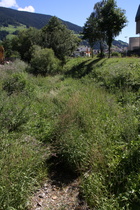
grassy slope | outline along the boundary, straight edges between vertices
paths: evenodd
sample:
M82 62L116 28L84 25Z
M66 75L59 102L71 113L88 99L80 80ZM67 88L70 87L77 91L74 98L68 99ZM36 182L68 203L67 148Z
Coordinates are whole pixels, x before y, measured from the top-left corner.
M0 29L2 31L7 31L9 34L5 37L7 38L11 38L15 35L12 34L16 31L20 31L27 28L26 27L26 26L21 24L21 25L18 26L8 25L8 27L3 27L3 25Z
M65 66L63 72L66 75L58 75L54 77L33 77L25 72L26 65L19 60L9 66L2 66L0 70L0 87L1 91L0 104L0 124L2 131L0 135L1 139L0 148L2 148L0 154L1 158L0 165L1 171L0 178L1 182L0 195L0 206L4 209L12 208L19 209L25 209L28 196L36 183L47 177L47 172L45 162L50 157L51 151L49 151L50 145L56 147L55 151L66 163L68 167L80 174L81 180L81 190L86 200L91 207L96 207L96 209L137 209L140 204L139 190L140 186L140 164L139 141L140 129L139 125L140 111L139 89L140 73L140 61L136 58L116 58L99 60L95 59L80 58L76 59L71 59Z

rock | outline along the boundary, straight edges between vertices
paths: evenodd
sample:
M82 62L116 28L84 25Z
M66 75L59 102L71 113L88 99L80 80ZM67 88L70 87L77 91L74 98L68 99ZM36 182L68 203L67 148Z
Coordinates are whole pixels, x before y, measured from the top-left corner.
M45 198L45 193L44 192L38 195L40 196L37 197L41 198Z
M58 197L54 195L52 198L54 200L56 200Z

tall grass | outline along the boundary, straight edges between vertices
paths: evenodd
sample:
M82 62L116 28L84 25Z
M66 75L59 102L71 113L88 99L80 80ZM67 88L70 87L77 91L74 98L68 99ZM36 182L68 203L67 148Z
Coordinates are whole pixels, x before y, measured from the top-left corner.
M49 151L46 146L44 146L31 133L27 132L28 128L28 123L32 115L34 115L31 108L35 98L35 86L32 82L30 76L26 74L24 66L26 66L21 61L17 61L9 65L2 66L0 70L1 77L0 112L0 125L1 129L0 138L0 203L1 209L26 209L27 205L28 198L33 187L38 184L38 177L42 178L47 175L47 171L44 165L44 163L49 154Z
M109 59L82 60L75 66L70 60L69 65L66 66L67 70L66 74L77 78L81 78L82 83L87 85L81 93L79 99L76 98L76 102L70 106L66 112L66 116L62 117L65 121L62 126L63 130L60 136L60 146L62 155L78 170L88 169L83 174L82 185L82 189L86 199L90 206L99 209L138 209L140 204L139 179L140 168L138 162L140 161L139 138L140 131L139 126L139 117L140 109L139 104L140 70L139 66L140 64L139 59L133 58L121 59L115 58ZM93 82L98 88L98 89L94 88ZM103 90L106 89L109 93L109 95ZM87 80L83 77L87 74ZM103 88L99 92L99 86ZM75 157L73 154L75 150ZM74 114L68 114L69 112Z
M0 70L0 88L1 92L0 103L0 124L1 128L0 155L0 203L1 209L26 209L28 202L28 197L35 186L45 178L47 178L47 172L46 159L50 157L51 153L50 148L52 148L68 167L80 176L81 184L80 186L81 192L91 209L138 209L140 204L140 174L140 149L140 126L139 122L140 118L139 81L139 60L135 58L124 59L126 58L100 59L79 58L69 60L63 69L64 75L60 75L44 77L39 76L35 77L26 72L27 65L20 61L7 65L2 66Z

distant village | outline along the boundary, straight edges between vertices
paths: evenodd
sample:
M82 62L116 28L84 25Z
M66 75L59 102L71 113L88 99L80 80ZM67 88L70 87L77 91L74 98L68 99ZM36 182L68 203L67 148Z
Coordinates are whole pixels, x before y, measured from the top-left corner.
M114 43L112 44L111 53L118 53L122 54L126 56L126 55L130 56L128 55L136 54L140 56L140 36L138 37L129 37L129 41L128 45L126 42L119 41L115 41L118 42L114 44ZM74 57L81 57L87 56L85 57L90 57L93 55L98 55L100 52L99 43L95 44L94 48L92 50L89 46L88 43L81 42L83 43L76 49L72 55ZM139 6L135 17L136 27L136 34L140 34L140 4ZM5 58L4 57L4 48L2 47L0 47L0 63L3 63ZM104 46L104 54L107 54L108 52L107 46Z
M92 49L89 47L84 45L80 45L77 49L75 52L74 50L73 57L80 57L82 56L91 57L93 52L93 55L96 55L100 53L100 50L97 48L98 49L94 48L92 53ZM113 46L111 49L112 52L124 53L125 54L127 52L128 48L127 46L123 47L121 47ZM105 54L109 53L108 52L107 48L105 48L104 51Z

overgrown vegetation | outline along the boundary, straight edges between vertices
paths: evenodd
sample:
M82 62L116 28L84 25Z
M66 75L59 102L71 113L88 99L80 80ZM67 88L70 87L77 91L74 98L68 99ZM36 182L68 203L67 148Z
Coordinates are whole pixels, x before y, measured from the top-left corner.
M66 57L71 55L77 47L81 41L79 37L70 30L56 17L52 17L47 25L43 27L43 28L39 30L35 28L23 29L25 30L20 31L17 35L10 40L7 39L2 42L2 44L6 52L5 53L6 57L13 57L14 54L17 59L17 57L26 62L30 63L32 58L32 62L34 58L38 54L38 57L38 58L42 56L38 53L44 52L42 51L37 51L39 48L35 48L34 45L38 45L39 46L47 51L45 48L51 49L57 58L61 61L62 65L64 65L66 61ZM36 54L33 56L34 52Z
M26 209L29 201L29 197L35 186L38 186L42 181L48 177L48 166L45 161L50 158L52 153L56 153L68 168L79 175L81 192L91 209L129 209L134 210L139 209L140 203L140 116L140 62L138 58L124 58L98 59L76 58L68 61L59 75L43 77L41 75L35 76L28 73L29 66L20 60L16 60L14 63L6 64L0 67L0 87L1 91L0 104L0 127L1 125L0 142L0 184L0 205L2 210L13 209Z
M50 163L54 154L60 165L61 163L79 177L81 194L91 209L99 209L106 210L110 209L135 210L139 209L140 203L140 86L140 62L138 58L122 58L117 54L111 55L117 57L111 59L96 57L94 59L88 58L68 58L79 44L79 38L66 28L58 18L53 17L45 27L40 30L34 28L30 28L21 32L13 39L3 41L6 57L17 57L21 59L13 62L5 62L5 64L0 66L0 124L1 128L0 139L0 203L1 209L5 210L9 209L16 210L29 209L30 203L30 197L37 186L39 186L48 176ZM111 44L114 36L116 36L125 25L126 19L122 10L118 9L114 0L110 0L98 2L95 6L95 11L87 23L91 23L91 27L87 27L88 31L92 26L93 32L88 38L92 47L94 41L100 41L102 46L105 37L109 48L109 57ZM111 12L114 23L105 15L108 10ZM99 22L95 27L96 20L100 18L104 27L101 27ZM116 29L116 16L121 22ZM113 26L108 25L109 20ZM95 28L99 30L94 34ZM104 38L103 33L107 34ZM99 40L95 40L97 36Z

